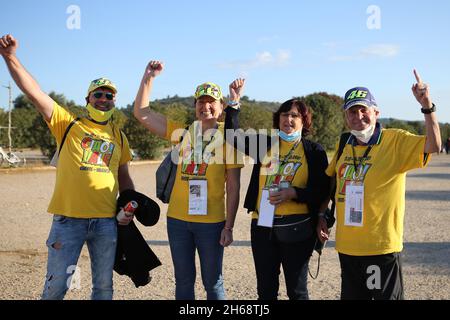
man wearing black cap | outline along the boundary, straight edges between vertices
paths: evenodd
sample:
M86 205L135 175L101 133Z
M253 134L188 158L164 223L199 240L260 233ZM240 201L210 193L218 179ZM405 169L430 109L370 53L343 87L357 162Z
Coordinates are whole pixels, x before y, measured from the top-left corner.
M336 244L341 266L341 299L404 299L400 254L403 248L403 223L405 207L405 184L406 172L412 169L426 167L431 153L438 152L441 142L439 127L435 112L435 107L430 98L428 86L422 82L414 69L417 82L412 88L413 94L421 106L425 118L426 136L418 136L400 129L383 129L378 121L379 110L374 98L367 88L359 87L348 90L345 96L345 103L343 107L347 124L351 131L340 156L336 152L326 172L328 176L336 178L336 189L335 198L337 211ZM323 241L328 239L328 231L325 218L321 216L318 227L318 236Z
M45 119L60 148L54 193L48 209L54 216L47 244L48 248L47 275L42 299L63 299L70 283L69 277L74 273L82 247L86 241L90 254L93 286L91 299L112 299L113 292L112 281L117 239L117 224L115 218L117 192L134 188L128 169L128 163L131 159L131 154L126 136L109 121L115 108L116 87L109 79L102 78L91 81L86 98L88 114L87 118L78 119L70 112L60 106L41 90L38 84L21 64L16 56L18 42L10 34L0 38L0 53L3 57L12 77L17 85L32 102ZM125 224L130 222L130 218L119 222Z

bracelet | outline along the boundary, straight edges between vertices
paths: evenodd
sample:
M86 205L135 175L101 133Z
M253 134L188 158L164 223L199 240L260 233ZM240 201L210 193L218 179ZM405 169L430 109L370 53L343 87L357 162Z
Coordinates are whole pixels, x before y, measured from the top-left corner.
M227 106L235 109L239 109L240 107L240 103L241 102L237 101L230 100L229 102L228 100Z
M233 231L233 227L228 227L224 226L223 230L224 228L224 230Z
M436 107L434 103L432 103L432 107L430 108L421 108L421 112L425 114L429 114L436 111Z
M235 105L231 105L227 104L227 107L230 108L237 110L240 110L240 104Z
M318 215L319 219L321 217L326 219L326 217L325 212L322 212L318 213Z

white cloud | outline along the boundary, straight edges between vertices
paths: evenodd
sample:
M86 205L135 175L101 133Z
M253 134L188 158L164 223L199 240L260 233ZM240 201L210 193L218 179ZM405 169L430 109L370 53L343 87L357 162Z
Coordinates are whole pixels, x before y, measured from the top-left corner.
M336 55L329 58L329 60L334 62L341 61L349 61L362 60L370 58L392 58L398 55L400 51L400 46L393 44L373 44L361 49L357 54L351 55L344 55L340 56Z
M249 60L233 61L225 62L218 65L221 68L227 68L252 69L256 68L265 67L281 67L285 66L289 64L291 58L291 54L290 50L279 49L275 55L268 51L260 52L256 54L255 58Z
M362 49L361 54L365 56L372 56L384 58L393 57L399 54L399 47L398 45L386 44L374 44Z
M257 66L269 64L274 61L272 60L274 59L271 53L267 51L265 51L261 53L257 53L256 57L257 58L252 61L251 59L248 64L250 66Z

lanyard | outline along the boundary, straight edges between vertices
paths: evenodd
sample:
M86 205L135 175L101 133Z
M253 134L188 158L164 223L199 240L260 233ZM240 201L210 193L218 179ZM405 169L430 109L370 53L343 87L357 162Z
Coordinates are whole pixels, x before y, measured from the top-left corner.
M301 141L301 139L298 139L296 142L285 157L283 159L281 162L280 167L284 165L291 157L293 152L297 147Z
M356 178L356 174L359 172L360 168L365 160L366 160L373 146L374 145L370 145L365 151L358 164L357 166L356 161L356 159L354 147L352 144L353 162L353 163L355 171L355 176Z
M279 170L281 170L281 169L285 163L289 162L288 161L291 157L294 151L300 143L301 141L301 139L298 139L292 147L286 156L281 160L277 170L277 173L274 175L278 175L279 174Z
M196 163L197 168L198 167L204 165L205 162L203 158L204 157L204 153L207 147L214 141L216 137L215 135L217 131L212 135L210 140L209 142L203 141L204 134L198 135L196 135L197 133L195 129L193 133L193 134L201 137L202 146L201 150L202 148L201 154L200 154L202 158L200 163ZM190 159L191 163L196 160L196 146L194 146L193 145L191 140L191 142L187 142L192 146L193 146L194 152L192 154ZM189 174L192 175L198 176L198 173L194 174ZM217 127L216 130L218 130Z

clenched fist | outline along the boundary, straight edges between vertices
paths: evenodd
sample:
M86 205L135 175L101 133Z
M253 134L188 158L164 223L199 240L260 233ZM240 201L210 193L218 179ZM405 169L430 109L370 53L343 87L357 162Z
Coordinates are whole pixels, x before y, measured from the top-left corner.
M235 80L229 85L230 96L230 100L235 102L239 102L244 88L245 83L245 79L241 78L239 78Z
M154 78L160 75L162 72L164 68L164 66L163 62L155 60L153 60L149 62L145 70L145 72L144 76L146 79L153 78Z
M18 42L12 35L8 34L0 38L0 54L3 56L11 55L15 55L16 50L18 46Z

